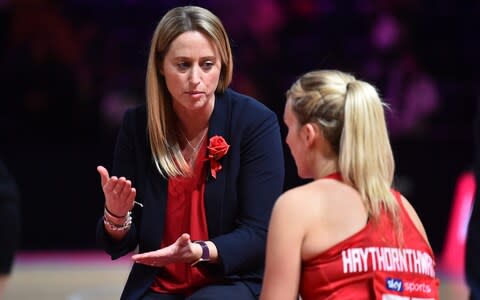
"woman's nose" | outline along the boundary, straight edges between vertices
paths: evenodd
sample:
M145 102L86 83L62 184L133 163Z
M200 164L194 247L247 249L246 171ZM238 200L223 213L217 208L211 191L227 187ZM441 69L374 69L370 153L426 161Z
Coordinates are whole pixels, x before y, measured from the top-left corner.
M200 81L201 76L200 72L201 72L200 68L196 66L195 66L191 68L189 79L190 83L194 84L195 85L199 83Z

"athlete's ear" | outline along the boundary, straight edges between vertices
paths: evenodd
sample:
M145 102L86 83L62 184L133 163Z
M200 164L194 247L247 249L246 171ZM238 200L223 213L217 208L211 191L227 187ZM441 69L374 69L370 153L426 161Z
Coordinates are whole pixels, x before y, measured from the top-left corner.
M320 134L319 129L317 126L311 123L306 123L308 124L303 125L301 131L302 138L304 141L306 146L309 148L313 146L315 142L315 140L318 136Z

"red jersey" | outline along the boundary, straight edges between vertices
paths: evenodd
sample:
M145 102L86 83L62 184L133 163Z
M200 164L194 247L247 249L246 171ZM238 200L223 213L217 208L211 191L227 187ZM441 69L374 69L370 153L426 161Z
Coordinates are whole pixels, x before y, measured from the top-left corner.
M378 223L369 221L363 229L350 237L310 260L303 262L300 286L300 293L303 300L332 299L343 299L415 300L439 299L439 281L435 275L435 263L433 251L416 227L403 206L398 192L393 192L399 204L399 214L403 232L403 243L398 247L394 226L389 216L385 211L381 215Z

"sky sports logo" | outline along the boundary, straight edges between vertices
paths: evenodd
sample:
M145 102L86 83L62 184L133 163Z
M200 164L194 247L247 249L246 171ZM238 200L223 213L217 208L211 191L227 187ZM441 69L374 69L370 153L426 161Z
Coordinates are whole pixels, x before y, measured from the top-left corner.
M432 293L432 287L427 283L411 282L407 281L405 282L400 279L394 278L386 278L385 282L386 284L386 288L391 291L399 292L414 293L421 293L427 295L428 295Z
M398 292L402 292L404 288L403 281L399 279L391 278L387 278L386 281L386 287L389 291L390 290Z

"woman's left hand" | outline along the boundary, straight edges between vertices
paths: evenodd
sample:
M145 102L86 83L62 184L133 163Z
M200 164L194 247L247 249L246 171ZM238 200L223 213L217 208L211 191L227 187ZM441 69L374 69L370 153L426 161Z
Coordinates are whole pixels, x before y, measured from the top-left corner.
M173 263L191 263L201 257L201 247L191 241L189 234L183 233L174 243L168 246L155 251L147 252L139 254L133 255L132 258L136 264L137 263L157 267L162 267L168 264Z

